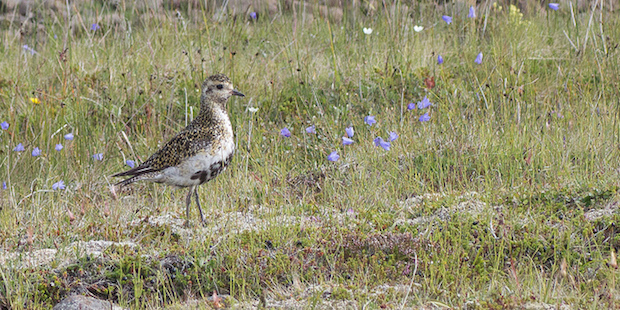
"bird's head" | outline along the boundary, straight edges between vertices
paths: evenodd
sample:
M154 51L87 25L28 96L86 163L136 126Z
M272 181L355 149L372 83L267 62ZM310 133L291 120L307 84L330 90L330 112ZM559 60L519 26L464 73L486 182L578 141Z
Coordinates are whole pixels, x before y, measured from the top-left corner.
M234 89L232 83L228 77L222 74L219 74L208 77L203 83L202 88L202 92L201 96L206 99L210 99L216 102L226 101L230 96L234 95L243 97L245 95L240 92Z

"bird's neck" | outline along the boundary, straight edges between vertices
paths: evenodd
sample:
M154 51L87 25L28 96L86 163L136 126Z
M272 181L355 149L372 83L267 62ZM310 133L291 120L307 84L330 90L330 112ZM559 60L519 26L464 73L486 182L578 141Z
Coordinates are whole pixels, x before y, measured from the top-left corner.
M199 114L197 118L206 118L210 119L217 118L227 117L226 104L227 99L223 98L210 98L202 98L201 102L200 110Z

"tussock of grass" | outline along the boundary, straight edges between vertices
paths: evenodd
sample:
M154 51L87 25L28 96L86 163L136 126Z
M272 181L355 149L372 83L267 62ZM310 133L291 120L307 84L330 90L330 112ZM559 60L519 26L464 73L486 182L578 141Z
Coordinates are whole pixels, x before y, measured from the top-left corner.
M528 303L569 304L576 308L615 307L617 271L611 253L620 246L616 232L620 159L619 50L620 20L604 8L571 13L570 9L521 11L485 3L477 7L478 18L468 20L465 6L387 1L387 8L353 7L323 15L319 5L281 6L277 13L264 9L257 19L220 12L217 5L171 8L154 4L113 6L97 2L69 9L55 17L43 11L30 21L1 22L0 119L11 125L0 133L0 178L8 187L0 192L0 241L3 257L45 249L61 249L79 240L134 241L139 249L113 248L99 258L79 257L68 266L55 263L28 268L0 267L0 308L47 308L71 292L93 294L131 308L159 307L214 295L230 295L227 303L281 305L298 298L300 307L355 304L382 307L445 305L452 307L495 308L523 306ZM124 169L125 160L142 161L197 114L200 83L207 75L223 72L247 97L230 99L229 110L239 147L230 170L199 190L210 220L206 227L181 228L177 223L184 214L185 192L161 185L137 184L114 200L107 187L116 181L107 176ZM394 131L399 135L388 151L374 146L373 139ZM426 96L433 103L427 110L407 110L407 105ZM344 147L340 141L346 127L355 127L354 144ZM362 118L373 114L379 123L368 127ZM336 163L325 159L334 149L341 157ZM454 16L452 25L441 22L441 14ZM52 190L53 183L63 180L66 190ZM278 135L284 126L292 131L290 139ZM480 51L485 55L480 66L473 61ZM305 128L315 124L317 134L306 133ZM25 152L12 151L19 142L25 146ZM42 150L42 156L30 156L36 146ZM426 27L421 33L413 32L414 24ZM370 36L361 32L364 26L374 29ZM433 77L436 85L431 89L425 80ZM441 66L435 61L440 54L446 60ZM429 111L429 122L417 120ZM62 138L74 132L74 141ZM101 162L91 156L102 152Z

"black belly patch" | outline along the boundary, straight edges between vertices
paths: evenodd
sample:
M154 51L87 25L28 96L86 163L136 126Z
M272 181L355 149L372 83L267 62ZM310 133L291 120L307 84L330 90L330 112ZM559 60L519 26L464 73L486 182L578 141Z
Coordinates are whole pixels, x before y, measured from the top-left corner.
M207 181L209 177L210 174L209 171L206 171L202 170L193 174L190 178L192 180L193 180L199 179L201 184Z
M216 162L210 165L210 167L206 170L202 170L195 173L189 178L193 180L200 179L200 185L214 178L224 170L225 170L232 160L232 153L223 161Z

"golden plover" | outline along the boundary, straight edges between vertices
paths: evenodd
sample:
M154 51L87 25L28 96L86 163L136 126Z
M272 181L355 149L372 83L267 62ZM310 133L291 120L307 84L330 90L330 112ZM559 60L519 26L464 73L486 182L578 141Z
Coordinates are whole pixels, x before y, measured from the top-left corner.
M119 188L138 181L148 181L183 187L189 187L189 191L186 197L186 213L188 224L192 195L193 193L203 224L205 220L197 191L198 186L214 178L228 166L232 159L235 147L233 130L229 118L226 105L229 98L233 95L244 96L241 92L235 90L229 78L222 74L209 76L202 84L201 103L199 115L184 129L170 140L147 160L140 165L130 170L113 175L113 177L132 176L114 185Z

